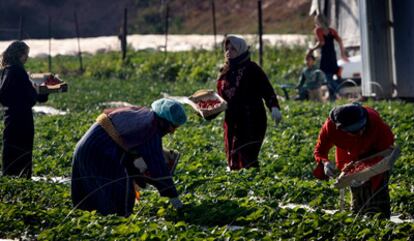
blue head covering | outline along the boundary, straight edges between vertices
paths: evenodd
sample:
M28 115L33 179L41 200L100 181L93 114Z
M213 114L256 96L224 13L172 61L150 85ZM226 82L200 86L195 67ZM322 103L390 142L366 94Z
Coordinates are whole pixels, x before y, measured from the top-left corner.
M168 121L174 125L179 126L185 123L187 119L184 108L183 107L180 103L174 100L165 98L164 98L154 101L151 105L151 107L154 112L160 117Z

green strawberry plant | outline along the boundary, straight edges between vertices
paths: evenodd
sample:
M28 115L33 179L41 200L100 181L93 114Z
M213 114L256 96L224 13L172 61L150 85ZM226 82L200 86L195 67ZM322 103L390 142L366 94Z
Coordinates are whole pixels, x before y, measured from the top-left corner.
M283 121L278 127L273 127L269 116L267 134L259 157L261 166L259 170L227 171L223 141L223 113L211 121L203 120L188 107L189 121L172 136L165 137L163 141L166 147L177 149L183 154L176 170L175 182L185 205L182 211L174 211L167 198L161 198L153 188L143 190L141 200L134 208L134 214L129 217L103 216L98 213L73 210L70 197L70 183L56 183L50 181L37 181L0 177L0 238L14 238L28 240L286 240L413 240L414 224L409 222L398 224L372 217L357 216L345 210L331 215L323 210L339 209L339 191L333 188L333 181L323 182L315 180L311 174L314 167L313 150L320 128L334 104L290 101L281 101ZM69 85L69 93L50 95L47 105L69 112L63 116L49 116L35 115L34 176L70 177L72 156L76 144L105 106L101 103L111 101L125 101L133 104L148 106L164 92L174 95L190 95L199 89L215 89L215 80L223 60L221 53L196 51L163 54L149 51L129 52L127 61L121 62L119 53L111 52L84 56L85 73L77 74L77 57L59 56L54 58L54 69ZM407 219L413 218L414 212L413 194L414 136L412 129L414 121L414 106L410 103L395 101L370 101L365 104L375 107L391 127L402 152L393 169L390 182L390 190L392 211ZM294 84L302 67L304 48L266 48L263 67L276 90L280 94L279 84L287 83ZM26 68L33 73L47 70L47 59L30 59ZM279 206L290 203L309 205L314 211L301 208L283 208ZM256 59L258 54L254 51L251 58ZM350 198L348 193L345 198L349 204Z

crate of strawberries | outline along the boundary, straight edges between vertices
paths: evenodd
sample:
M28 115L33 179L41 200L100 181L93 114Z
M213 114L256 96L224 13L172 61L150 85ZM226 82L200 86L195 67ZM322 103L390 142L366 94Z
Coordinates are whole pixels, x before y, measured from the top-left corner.
M344 168L334 184L335 188L343 188L352 185L352 183L362 183L368 180L372 177L379 174L383 173L389 170L393 167L395 160L400 156L400 151L398 147L394 147L383 151L379 153L383 158L379 160L371 159L357 161L349 164Z
M225 110L226 110L227 106L227 102L213 90L199 90L189 97L189 100L195 103L191 105L200 115L203 118L208 120L212 119Z
M66 83L59 78L59 76L51 73L35 73L30 75L30 77L35 86L36 90L39 94L47 94L52 93L67 92L68 88L68 87L67 83Z

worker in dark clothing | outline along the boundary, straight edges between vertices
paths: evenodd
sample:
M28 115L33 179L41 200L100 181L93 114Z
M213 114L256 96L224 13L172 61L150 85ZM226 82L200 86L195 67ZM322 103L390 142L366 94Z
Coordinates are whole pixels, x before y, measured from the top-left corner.
M71 190L74 207L84 210L96 210L103 215L114 214L122 216L129 216L132 212L136 194L134 184L144 187L149 183L157 188L161 196L169 197L173 208L180 209L183 205L180 200L169 169L165 159L162 144L162 137L169 133L173 133L175 129L185 123L187 118L183 107L178 102L168 99L161 99L156 101L151 105L152 109L137 106L120 108L104 111L77 144L74 155L72 167L72 181ZM136 159L142 159L145 163L148 175L140 171L142 167L134 165Z
M308 54L311 55L315 49L321 48L321 55L320 68L325 74L327 82L327 86L329 91L329 99L333 102L336 98L336 94L337 82L333 78L334 74L339 78L338 74L338 69L337 60L334 43L334 39L338 42L341 54L342 59L347 62L348 61L342 41L341 37L338 34L334 29L329 27L329 23L327 19L322 15L316 15L315 20L316 28L314 29L314 33L317 40L315 46L309 49Z
M5 107L4 126L3 136L2 169L3 175L17 176L22 177L31 178L32 170L32 154L34 134L34 126L32 108L37 101L42 102L47 101L47 95L38 95L24 67L24 65L28 58L29 48L23 41L15 41L10 44L6 50L2 53L0 87L0 103Z
M228 104L227 110L225 112L224 129L225 149L227 158L228 166L231 170L238 170L244 168L259 167L258 156L264 139L267 126L266 110L262 100L264 100L269 111L276 125L280 122L282 117L279 104L275 92L263 70L257 64L250 60L250 54L248 46L242 37L233 35L228 35L224 41L225 59L225 64L220 73L217 83L218 94L226 100Z

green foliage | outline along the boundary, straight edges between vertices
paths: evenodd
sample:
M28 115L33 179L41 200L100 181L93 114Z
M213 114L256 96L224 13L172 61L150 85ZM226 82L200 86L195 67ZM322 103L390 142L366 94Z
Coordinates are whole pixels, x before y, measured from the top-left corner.
M222 115L211 121L205 121L197 116L186 106L190 120L172 136L164 138L164 145L179 150L183 155L177 168L175 180L185 206L183 212L177 213L165 198L160 198L157 192L151 189L142 191L141 202L135 206L134 213L131 217L102 216L94 212L72 210L69 183L58 184L46 181L34 181L0 177L0 237L45 240L250 240L278 240L282 239L301 240L387 240L395 239L408 240L413 239L414 223L396 224L373 217L358 217L346 211L328 215L321 209L338 209L338 191L332 187L332 182L317 182L310 173L314 166L313 149L321 126L334 104L284 101L282 105L283 122L275 129L270 119L265 141L260 156L261 169L227 172L223 144ZM129 53L127 61L123 63L119 58L119 53L101 53L94 56L85 56L85 73L77 76L77 61L76 57L60 56L55 59L54 71L62 74L62 78L69 83L69 93L51 95L47 104L69 112L64 116L35 116L34 174L42 176L63 176L70 177L72 153L76 144L104 107L101 103L109 101L126 101L134 104L147 106L164 92L174 95L189 95L201 88L215 88L215 79L222 61L221 55L213 52L197 51L165 54L147 51ZM405 218L412 218L414 212L413 197L413 176L414 136L412 129L414 108L412 104L397 101L389 102L366 102L378 110L394 132L403 153L392 171L390 190L393 212L401 213ZM294 83L302 64L302 49L281 48L266 50L264 68L274 86L286 82ZM26 68L32 72L45 71L48 62L44 59L32 59ZM290 209L280 208L278 204L295 203L308 204L317 211L311 212L300 208Z

